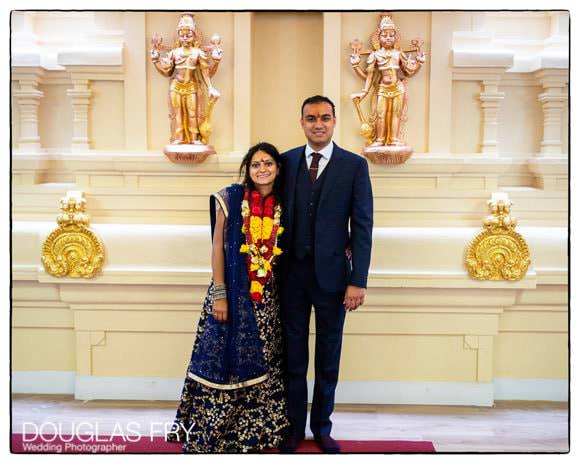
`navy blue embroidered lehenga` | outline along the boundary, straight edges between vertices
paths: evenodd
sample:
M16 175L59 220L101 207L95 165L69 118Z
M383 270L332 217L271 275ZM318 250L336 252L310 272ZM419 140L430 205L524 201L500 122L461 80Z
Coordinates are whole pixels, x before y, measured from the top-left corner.
M228 295L228 320L224 324L217 321L210 315L213 307L213 282L209 288L204 303L195 341L172 431L167 436L168 441L183 441L183 452L196 453L245 452L277 447L289 426L286 411L286 401L282 373L282 329L279 311L279 302L275 274L265 287L261 304L252 302L249 297L249 286L245 256L239 252L240 245L245 243L242 233L241 203L245 189L236 183L212 196L210 202L212 237L215 224L216 201L222 209L226 218L224 229L225 277Z

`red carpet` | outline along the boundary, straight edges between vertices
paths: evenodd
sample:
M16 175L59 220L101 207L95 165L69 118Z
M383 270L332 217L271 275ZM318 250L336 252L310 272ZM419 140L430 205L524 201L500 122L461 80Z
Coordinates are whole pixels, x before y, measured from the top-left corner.
M338 440L341 447L341 453L434 453L435 451L432 442L424 441L366 441L344 440ZM313 440L307 440L301 444L297 451L301 453L320 453L321 451ZM277 452L277 450L273 450L272 452Z
M101 435L95 436L77 436L65 435L59 436L51 435L35 438L31 435L27 435L25 441L22 434L12 434L11 449L13 453L78 453L82 454L105 453L181 453L181 443L166 442L163 437L112 436ZM427 441L362 441L340 440L341 453L434 453L435 450L432 443ZM306 453L316 453L321 452L313 441L307 440L298 448L297 452ZM277 450L269 450L266 452L277 452Z

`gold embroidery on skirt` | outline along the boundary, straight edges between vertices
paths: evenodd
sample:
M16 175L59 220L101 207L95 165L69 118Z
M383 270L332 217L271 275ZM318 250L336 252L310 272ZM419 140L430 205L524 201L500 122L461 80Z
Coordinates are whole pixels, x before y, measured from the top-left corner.
M202 384L216 389L225 390L231 390L250 386L255 385L264 381L269 378L269 373L257 378L252 379L238 383L232 384L219 384L211 382L188 371L188 377Z

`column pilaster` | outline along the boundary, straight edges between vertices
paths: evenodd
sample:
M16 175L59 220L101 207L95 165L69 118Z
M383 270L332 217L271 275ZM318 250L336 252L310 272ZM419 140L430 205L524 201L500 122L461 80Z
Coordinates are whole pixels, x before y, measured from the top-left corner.
M19 88L13 92L15 98L19 109L19 116L20 134L17 143L17 151L36 152L42 151L42 147L39 132L39 110L40 102L44 95L44 93L38 89L44 75L41 68L19 68L13 71L12 79L18 82Z
M324 29L323 34L323 94L335 102L335 113L337 121L333 138L335 142L341 144L341 128L342 122L341 111L342 107L341 90L341 79L343 63L345 58L344 48L341 40L342 32L342 22L341 17L342 13L334 12L329 13L327 11L323 16Z
M486 79L482 81L482 91L479 96L482 112L482 123L483 125L482 132L481 153L498 153L498 143L497 139L498 131L498 116L501 103L505 97L505 93L499 91L499 77L495 77L490 79Z
M542 105L544 119L543 124L543 135L540 152L540 156L545 157L550 157L555 156L560 157L565 154L563 152L562 135L562 114L568 99L566 89L566 85L568 81L568 69L544 69L536 72L536 77L543 88L543 92L538 95L538 100Z
M233 150L244 153L251 144L252 98L252 39L253 13L249 12L234 13L234 33L235 53L233 53L234 67L234 89L233 96L234 100L233 109Z
M90 100L92 93L90 89L90 83L89 79L77 76L73 76L71 80L74 88L67 90L67 94L71 99L73 111L73 135L71 143L71 147L73 151L85 151L90 148L89 131L89 118Z

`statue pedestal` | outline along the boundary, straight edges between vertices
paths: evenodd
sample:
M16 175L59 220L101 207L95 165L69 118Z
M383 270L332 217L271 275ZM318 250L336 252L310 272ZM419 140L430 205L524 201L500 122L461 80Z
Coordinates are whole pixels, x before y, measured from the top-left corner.
M176 144L174 145L166 145L164 149L164 154L174 163L185 163L189 164L194 163L203 163L209 155L217 153L212 145L194 144Z
M409 146L386 145L384 146L367 146L363 148L362 153L364 156L372 162L378 164L402 164L410 158L413 152L413 148Z

